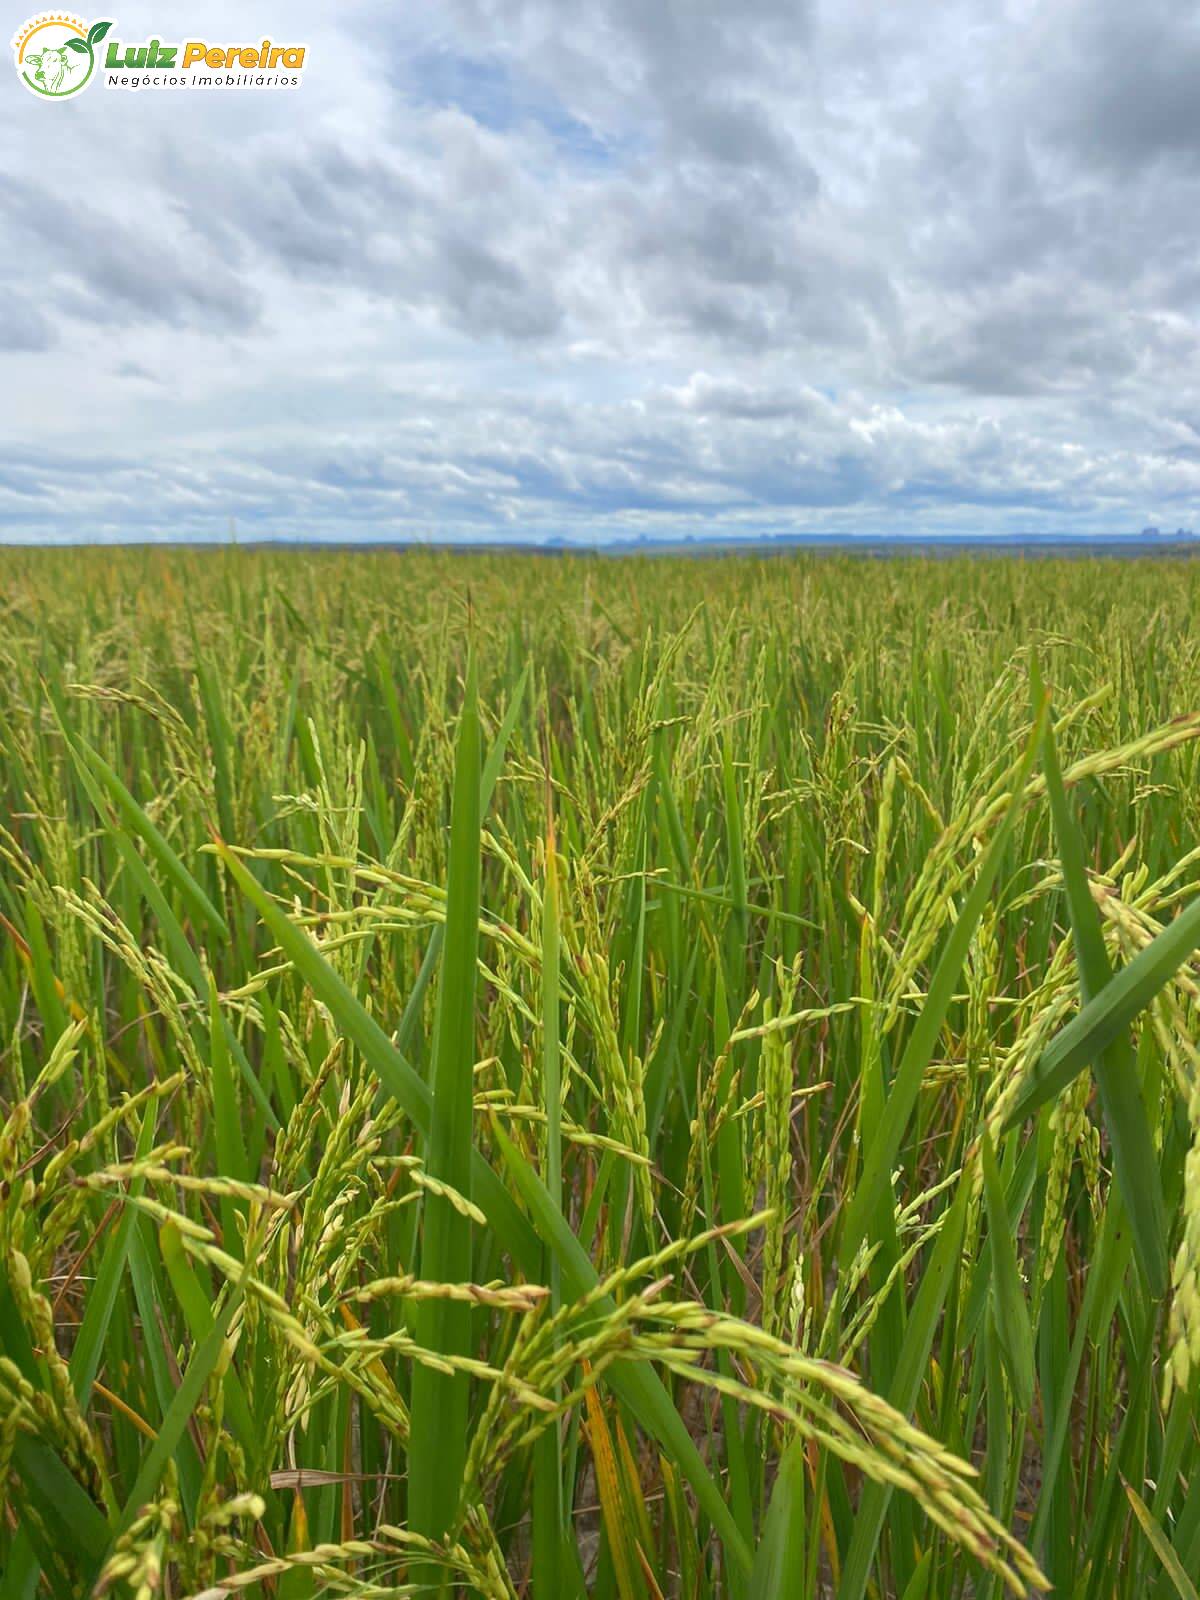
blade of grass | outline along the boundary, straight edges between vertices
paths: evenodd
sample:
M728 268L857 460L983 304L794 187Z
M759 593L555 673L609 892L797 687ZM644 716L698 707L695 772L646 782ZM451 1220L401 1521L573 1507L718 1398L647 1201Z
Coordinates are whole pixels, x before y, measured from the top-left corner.
M81 1409L86 1407L104 1356L104 1348L126 1265L131 1234L136 1220L136 1208L126 1204L107 1245L91 1290L70 1362L70 1375ZM134 1154L134 1161L145 1159L152 1147L156 1120L156 1102L151 1102L145 1109ZM130 1195L139 1195L144 1187L144 1180L136 1177L130 1184Z
M75 749L68 738L81 782L97 812L106 825L132 879L162 930L173 958L198 995L205 993L206 983L199 960L158 883L152 875L129 834L113 823L101 786L83 754ZM264 1117L274 1131L279 1129L279 1120L230 1025L225 1020L226 1037L249 1090L256 1100ZM179 884L190 875L159 834L159 844L174 863L173 871L163 867ZM126 803L141 814L147 829L157 835L157 831L127 791L123 791ZM220 936L223 943L228 943L228 931ZM130 822L130 833L141 831ZM121 816L125 816L119 801L116 808Z
M599 1397L593 1385L586 1390L587 1434L591 1449L602 1520L614 1569L620 1600L642 1600L643 1586L640 1581L634 1531L626 1513L611 1436Z
M1014 1240L1009 1228L1003 1188L990 1135L984 1127L981 1144L984 1191L992 1248L992 1303L1001 1352L1016 1402L1022 1412L1027 1412L1032 1404L1034 1388L1033 1340L1028 1307L1022 1285Z
M118 1535L126 1529L153 1495L167 1462L173 1455L189 1423L206 1386L225 1350L226 1335L234 1313L242 1297L241 1286L235 1285L230 1290L209 1334L195 1349L175 1396L159 1427L157 1438L146 1455L119 1518L116 1531Z
M103 1554L112 1536L108 1522L56 1452L41 1440L18 1436L13 1459L18 1472L46 1521L59 1530L65 1549L76 1551L85 1558L94 1559Z
M1125 1490L1135 1516L1153 1550L1173 1584L1181 1600L1200 1600L1200 1592L1185 1570L1177 1554L1167 1539L1164 1531L1136 1491L1126 1482Z
M475 994L480 896L480 732L474 660L468 666L465 698L457 735L451 829L445 941L439 982L432 1062L433 1098L426 1164L430 1176L469 1200L472 1185L475 1019ZM409 1473L409 1520L415 1531L435 1541L451 1530L457 1509L467 1449L468 1382L465 1374L441 1372L419 1362L413 1369L409 1461L420 1465ZM425 1198L422 1274L430 1282L463 1283L471 1281L471 1221L444 1196L430 1195ZM438 1354L468 1356L471 1349L471 1306L435 1297L417 1306L417 1341Z
M444 942L445 922L438 922L431 931L418 975L407 1001L396 1037L397 1046L403 1055L409 1053L421 1021L421 1011L426 991L438 967ZM480 780L480 814L482 819L488 811L510 739L522 705L529 669L527 664L510 698L506 713L488 754Z
M210 1057L214 1132L218 1174L237 1181L246 1182L251 1176L242 1130L242 1118L228 1052L224 1017L221 1012L215 979L209 973ZM221 1202L222 1230L225 1251L235 1256L240 1255L240 1243L236 1220L239 1214L245 1215L246 1203L223 1195Z
M1095 1054L1094 1069L1113 1155L1113 1168L1133 1227L1135 1251L1154 1299L1163 1298L1168 1284L1167 1231L1158 1166L1146 1111L1139 1089L1133 1052L1127 1033L1119 1030L1107 1048ZM1081 1000L1085 1005L1112 982L1112 972L1103 938L1100 915L1089 890L1083 840L1065 792L1051 724L1048 720L1043 740L1043 763L1061 863L1080 978ZM1035 682L1040 689L1040 679L1034 663Z
M210 1296L201 1285L184 1250L177 1227L169 1220L160 1227L158 1237L162 1262L192 1338L198 1345L208 1337L214 1324ZM252 1453L258 1439L244 1388L232 1361L225 1374L225 1402L228 1419L243 1448Z
M559 987L560 983L560 948L557 869L551 790L547 794L546 870L542 934L542 1093L547 1117L546 1186L556 1205L562 1206L561 1076ZM533 1540L533 1585L538 1594L558 1594L562 1587L560 1554L565 1532L559 1423L546 1428L537 1441L534 1471ZM552 1314L561 1305L561 1274L556 1260L549 1255L547 1262ZM551 1398L558 1399L558 1388Z
M1009 1131L1054 1098L1083 1070L1095 1060L1154 998L1200 943L1200 898L1196 899L1114 976L1051 1041L1031 1071L1023 1088L1006 1112L1000 1131Z
M799 1596L804 1590L806 1558L804 1499L805 1452L803 1440L796 1438L784 1452L768 1506L749 1584L748 1600L777 1600L784 1596Z
M904 1416L911 1415L927 1370L934 1339L945 1300L959 1269L971 1186L966 1172L959 1179L958 1189L939 1232L906 1326L902 1345L887 1399ZM893 1491L889 1485L870 1483L864 1486L837 1593L839 1600L863 1600Z
M1132 1250L1130 1231L1120 1199L1106 1209L1093 1261L1087 1276L1083 1302L1062 1375L1053 1425L1042 1451L1042 1490L1029 1535L1029 1543L1036 1557L1040 1551L1055 1502L1054 1487L1074 1414L1069 1398L1074 1392L1089 1341L1094 1342L1099 1331L1097 1307L1114 1295L1114 1286L1124 1277Z
M502 770L508 746L522 707L529 676L529 665L527 661L510 696L505 714L487 755L480 778L480 815L486 814L490 806L497 781Z
M224 945L231 937L223 916L109 764L77 734L71 733L60 720L60 730L77 765L88 772L108 796L125 826L142 840L167 881L172 884L203 926Z

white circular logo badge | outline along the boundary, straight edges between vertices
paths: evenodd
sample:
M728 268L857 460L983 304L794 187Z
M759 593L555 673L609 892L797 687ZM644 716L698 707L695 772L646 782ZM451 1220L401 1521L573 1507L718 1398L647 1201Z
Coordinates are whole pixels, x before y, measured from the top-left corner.
M111 20L96 22L89 27L80 17L63 13L47 13L28 19L12 41L15 65L22 82L31 93L43 99L62 100L78 93L92 80L96 65L96 47L113 25Z

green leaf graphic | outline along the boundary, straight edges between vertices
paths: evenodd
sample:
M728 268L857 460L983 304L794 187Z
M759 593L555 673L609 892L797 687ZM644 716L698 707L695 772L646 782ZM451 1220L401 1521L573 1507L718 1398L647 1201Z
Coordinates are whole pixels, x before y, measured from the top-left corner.
M110 20L94 23L87 33L87 43L93 46L107 35L113 24Z

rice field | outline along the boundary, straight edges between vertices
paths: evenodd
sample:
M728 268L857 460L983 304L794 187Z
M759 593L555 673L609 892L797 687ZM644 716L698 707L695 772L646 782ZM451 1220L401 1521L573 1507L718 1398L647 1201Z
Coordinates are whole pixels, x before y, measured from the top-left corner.
M1029 1594L1195 1600L1200 1561L1200 630L1200 565L1187 561L870 561L804 555L707 561L230 551L0 551L0 1574L4 1598L438 1595L947 1600Z

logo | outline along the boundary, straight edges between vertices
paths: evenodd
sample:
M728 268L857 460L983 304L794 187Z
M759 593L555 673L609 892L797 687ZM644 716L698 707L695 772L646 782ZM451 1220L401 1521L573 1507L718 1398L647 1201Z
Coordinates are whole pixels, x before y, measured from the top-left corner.
M157 37L131 44L114 37L101 45L115 25L111 19L87 25L81 18L63 13L44 13L27 21L12 42L18 75L30 92L45 99L64 99L79 92L96 77L103 79L106 89L189 89L286 88L300 85L307 52L305 44L281 44L264 37L250 43L213 44L199 39L165 43Z
M41 14L27 21L13 41L16 68L21 80L32 94L51 99L64 99L79 92L92 80L96 65L95 48L112 27L111 21L99 21L88 27L80 18L62 13Z

